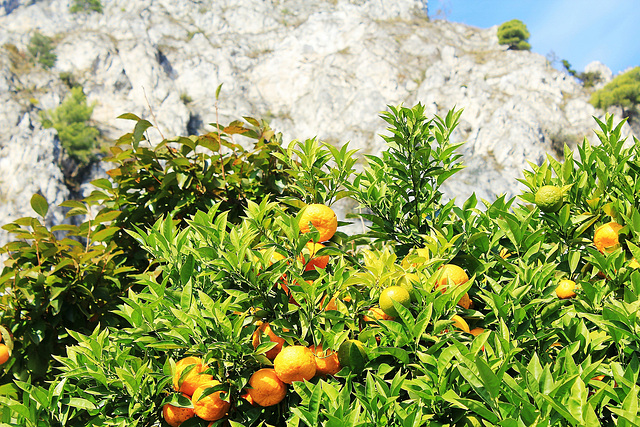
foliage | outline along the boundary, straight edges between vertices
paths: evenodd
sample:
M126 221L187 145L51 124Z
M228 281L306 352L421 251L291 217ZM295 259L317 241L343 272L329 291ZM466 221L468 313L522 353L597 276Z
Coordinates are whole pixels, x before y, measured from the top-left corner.
M70 13L88 12L92 12L103 13L103 6L100 0L74 0L72 5L68 8Z
M130 259L129 263L141 271L147 266L147 256L126 231L138 227L149 227L160 218L170 215L183 227L187 225L186 219L200 210L206 211L219 202L227 214L230 222L236 223L240 221L249 200L258 200L266 197L274 200L284 195L288 182L288 175L282 163L274 156L281 152L281 135L274 132L266 122L245 116L246 123L237 119L226 126L216 126L216 130L203 135L166 139L151 148L145 133L151 123L132 114L126 114L119 118L135 121L134 131L119 138L112 150L112 156L104 160L115 165L108 171L111 181L104 179L95 182L101 188L92 194L93 199L122 212L117 224L122 230L113 237L119 247L123 248ZM254 141L250 148L245 148L233 138Z
M596 83L600 82L602 78L599 72L595 71L587 72L578 72L572 68L570 63L564 58L561 62L566 71L572 76L576 78L581 81L584 88L589 88L593 87Z
M9 256L0 278L0 285L5 291L2 297L0 315L2 323L9 326L16 339L12 360L6 370L5 380L11 374L23 381L29 379L36 381L50 374L51 354L62 354L66 346L75 342L66 330L91 330L100 320L103 325L116 324L120 320L109 311L116 308L116 296L122 292L123 286L122 280L131 269L122 264L122 250L109 240L118 229L111 224L120 212L106 208L100 210L79 225L64 224L46 228L44 219L48 211L48 204L41 195L35 194L30 202L38 217L21 218L3 227L18 239L5 245L0 252ZM70 201L62 204L70 209L68 216L86 215L91 207L86 203ZM66 237L58 238L59 233L64 233Z
M62 146L69 156L78 162L82 165L88 164L95 159L95 154L100 133L98 129L90 124L90 120L93 110L93 105L87 105L86 96L81 86L76 86L71 89L69 94L66 98L57 108L42 112L41 116L42 118L44 127L52 127L56 129Z
M441 228L449 220L454 201L442 202L442 193L440 188L447 178L463 168L458 161L460 154L454 153L461 144L451 144L450 136L457 126L462 110L451 110L443 120L437 116L429 121L426 117L423 106L419 104L411 109L402 107L383 114L382 118L391 126L387 129L391 134L383 137L388 145L388 150L382 153L382 157L367 156L368 164L364 171L356 176L349 188L352 193L352 197L371 213L363 213L359 215L372 222L370 235L375 236L378 241L394 241L400 244L397 249L400 255L406 254L410 248L421 245L423 241L422 235Z
M500 25L497 31L498 40L500 45L506 45L513 50L529 50L532 48L528 42L530 34L525 24L521 21L517 19L513 19Z
M80 225L58 225L47 229L45 219L49 206L42 196L34 195L32 205L38 216L22 218L2 227L15 235L17 240L6 244L0 251L10 257L0 277L0 284L7 288L0 310L1 322L10 326L18 344L6 372L3 383L11 376L35 383L51 377L52 355L62 354L66 345L74 342L67 329L88 334L99 322L103 326L120 324L121 318L110 312L121 302L120 297L135 284L133 274L149 267L147 255L126 231L138 227L150 227L160 218L168 215L185 219L199 210L207 210L219 202L227 211L229 222L239 222L248 200L265 197L279 198L287 184L286 174L272 154L280 151L279 135L253 118L245 118L251 125L237 121L210 134L164 141L150 149L144 133L151 124L132 115L125 115L136 122L134 131L123 136L112 149L112 157L104 159L116 165L110 172L113 180L99 179L93 182L96 189L83 201L67 201L61 205L69 210L67 217L85 218ZM256 141L252 148L246 149L232 141L233 135Z
M628 71L615 77L612 81L608 83L601 89L593 93L590 100L591 104L598 108L605 110L612 106L618 106L625 110L631 112L635 111L636 107L640 102L640 67L635 67Z
M44 35L39 32L35 32L31 38L27 49L30 55L45 68L52 68L55 64L57 56L53 51L54 50L53 41L50 37Z
M392 108L382 115L389 125L388 149L380 158L369 156L367 167L359 174L353 169L355 152L328 146L314 140L294 141L287 150L273 150L271 167L294 180L285 198L261 191L249 192L238 210L223 197L200 205L186 193L184 206L155 205L162 214L139 221L127 209L163 199L130 199L124 193L125 183L143 186L126 167L131 162L140 177L143 170L171 183L179 181L170 174L187 165L164 158L166 174L142 168L142 137L149 123L129 115L136 121L136 131L123 137L130 146L113 150L118 171L132 178L108 189L106 179L93 197L121 207L117 221L153 264L147 270L137 270L134 283L112 313L122 324L109 329L103 324L83 333L68 332L75 342L57 359L59 374L46 385L14 380L13 392L0 397L0 423L23 426L163 425L160 407L168 401L180 405L191 405L172 391L171 372L177 359L196 354L208 363L207 371L223 384L219 387L233 405L224 422L232 426L631 426L640 424L640 270L630 261L640 259L640 140L626 145L619 133L623 123L597 120L599 145L584 140L575 153L565 146L561 161L550 156L541 165L532 164L520 180L526 190L516 199L499 198L478 203L474 194L460 205L445 202L439 189L446 178L461 168L456 149L449 140L461 111L450 111L444 118L426 119L422 106ZM292 384L284 401L273 407L253 407L242 396L252 372L272 363L265 356L275 343L262 341L254 349L252 337L258 321L267 322L288 344L321 345L335 351L347 339L360 339L368 357L362 373L346 367L335 375ZM300 234L300 210L305 203L336 200L339 194L349 194L369 210L370 232L354 238L338 233L317 255L330 255L328 267L305 270L305 245L310 235ZM399 316L392 320L372 320L364 317L377 302L383 289L399 283L412 285L414 297L408 306L392 301ZM620 231L620 248L602 253L592 243L594 228L613 220L625 226ZM541 212L533 203L538 189L548 184L563 189L563 206L556 213ZM460 286L436 289L440 267L448 263L460 265L472 279ZM572 300L555 297L556 283L569 278L579 285ZM178 139L176 152L164 141L158 151L193 153L197 137ZM472 335L452 328L454 314L485 331ZM474 306L466 310L456 304L468 293ZM217 174L218 196L225 187L221 168ZM215 144L212 156L228 167ZM185 422L183 426L206 426L198 419ZM323 302L334 297L335 309ZM190 177L194 182L197 175L179 179L186 184ZM160 183L149 193L161 193ZM42 210L42 203L34 201L35 210Z

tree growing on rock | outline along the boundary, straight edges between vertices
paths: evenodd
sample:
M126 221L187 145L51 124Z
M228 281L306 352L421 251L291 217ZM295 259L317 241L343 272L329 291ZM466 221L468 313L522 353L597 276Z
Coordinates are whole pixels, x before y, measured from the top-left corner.
M640 104L640 67L635 67L628 71L615 77L615 78L601 89L592 94L590 101L593 106L605 110L612 106L619 106L623 111L623 115L628 116L637 113L637 105Z
M528 42L530 34L525 24L521 21L517 19L513 19L500 25L497 32L499 44L504 45L508 45L509 49L516 50L529 50L532 48Z
M54 127L58 132L61 144L69 156L74 159L82 165L90 163L94 158L95 152L100 134L99 130L90 124L90 120L93 110L93 105L87 105L86 97L81 86L73 87L68 97L64 100L62 104L55 109L47 111L42 114L43 122L44 127Z

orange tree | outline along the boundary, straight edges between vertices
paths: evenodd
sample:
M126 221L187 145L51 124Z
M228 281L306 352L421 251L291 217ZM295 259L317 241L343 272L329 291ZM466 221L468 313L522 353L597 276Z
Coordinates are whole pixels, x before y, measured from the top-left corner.
M152 147L145 134L151 123L127 113L121 118L135 121L134 130L122 136L111 149L111 155L103 160L115 165L109 172L110 179L93 180L94 191L82 201L67 201L62 204L72 222L47 228L45 221L49 210L47 201L39 194L32 196L31 205L38 216L21 218L2 227L17 238L0 249L9 258L0 277L0 284L5 290L0 299L0 322L12 331L15 337L13 356L5 367L1 383L10 384L12 378L34 382L51 380L52 355L62 355L66 346L76 342L67 330L89 333L99 324L103 327L119 325L123 319L112 312L121 302L120 298L133 286L135 274L150 268L149 256L127 232L134 226L147 228L158 219L171 215L180 228L185 226L184 218L219 203L226 211L230 222L238 223L248 200L265 197L276 199L282 196L288 180L283 164L271 155L282 150L279 136L264 122L248 117L203 135L166 139Z
M126 233L154 264L135 275L135 284L111 314L120 318L119 328L98 324L91 333L68 332L75 341L56 361L57 376L46 386L15 380L23 398L0 397L0 422L12 425L139 425L165 425L163 406L198 408L208 395L223 399L223 417L210 425L365 426L520 426L639 425L638 407L640 323L637 314L640 293L638 192L640 188L640 143L626 144L611 117L598 121L600 145L583 142L575 154L567 148L561 161L552 158L523 172L521 200L501 198L479 205L474 195L459 205L444 201L439 186L460 167L449 137L461 113L428 119L420 105L413 108L393 108L383 116L390 126L389 148L381 158L370 157L364 171L355 173L353 152L310 141L292 143L287 151L276 155L294 181L289 199L275 200L265 196L249 200L236 221L221 201L182 217L168 212L148 225L132 223ZM274 363L266 354L279 345L272 337L284 338L284 346L322 346L323 351L337 352L341 370L287 385L285 398L270 406L259 406L247 393L252 375ZM329 203L347 195L360 203L371 230L360 237L337 232L317 253L308 252L307 243L319 239L319 231L301 232L305 203ZM175 363L187 356L198 356L207 365L202 373L212 380L193 396L181 396L173 387L191 374L184 369L174 378ZM394 319L375 311L382 291L397 284L410 291L410 302L392 299ZM543 212L534 203L539 188L552 185L562 189L562 204L556 212ZM598 226L615 221L623 227L616 231L619 244L601 252L592 240ZM441 285L448 263L461 267L471 279ZM575 297L560 300L554 290L563 279L576 282ZM210 421L191 415L181 427L208 426ZM309 257L330 256L327 266L309 268ZM457 304L466 293L470 298L464 308ZM270 333L260 333L263 323L269 323Z

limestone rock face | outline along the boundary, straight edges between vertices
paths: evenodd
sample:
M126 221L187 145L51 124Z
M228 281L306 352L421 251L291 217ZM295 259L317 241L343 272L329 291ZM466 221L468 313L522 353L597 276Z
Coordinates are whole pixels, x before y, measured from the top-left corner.
M454 140L466 142L462 150L467 168L452 178L445 188L447 195L462 201L473 192L488 200L503 192L513 196L517 190L515 181L528 161L540 163L545 155L592 134L592 115L603 115L588 104L589 93L573 78L551 67L542 55L507 50L497 43L496 28L482 29L427 18L427 0L203 0L199 1L103 0L103 13L69 13L69 0L6 0L0 3L0 172L4 202L0 210L0 223L31 213L28 202L33 192L40 192L55 206L71 195L60 169L60 146L55 130L42 128L38 112L59 106L69 90L62 77L82 85L90 103L95 103L92 119L108 139L130 131L130 122L115 117L128 111L158 124L151 139L208 131L216 118L215 90L224 84L218 104L221 123L244 116L270 118L272 127L284 133L284 141L314 137L336 144L349 143L363 154L378 154L384 147L379 134L386 130L378 114L390 105L423 103L431 114L443 115L454 106L465 110ZM53 38L57 60L52 69L44 69L29 56L27 47L35 31ZM50 222L60 221L63 214L52 206ZM608 69L601 64L594 67L605 76Z

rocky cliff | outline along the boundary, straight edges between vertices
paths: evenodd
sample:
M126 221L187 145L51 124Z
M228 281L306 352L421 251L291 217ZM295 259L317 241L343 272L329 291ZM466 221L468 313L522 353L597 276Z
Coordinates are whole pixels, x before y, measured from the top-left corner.
M338 145L348 141L365 154L381 151L384 123L377 115L388 105L424 103L432 114L443 114L454 106L466 109L455 139L466 142L463 152L467 169L452 178L446 189L449 196L463 199L475 191L479 197L490 199L501 193L514 194L515 182L527 160L540 163L547 153L559 150L564 142L577 143L595 126L591 116L603 115L588 104L589 93L575 79L553 68L543 56L528 52L510 51L497 43L496 28L482 29L427 18L427 0L196 0L179 2L164 0L103 0L103 12L69 13L71 0L5 0L0 3L0 167L1 186L0 223L31 213L29 198L38 191L55 205L73 195L60 169L64 158L55 130L42 128L38 112L58 106L70 90L63 80L71 78L82 85L90 103L95 103L93 119L106 138L114 138L130 130L130 123L115 118L127 111L152 120L150 108L164 137L211 130L208 124L215 121L215 89L224 84L219 103L221 122L249 115L271 119L272 127L283 132L285 142L315 136ZM53 38L57 62L47 70L30 59L26 49L35 31ZM48 220L59 223L63 213L54 211Z

